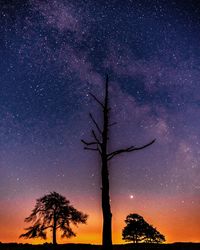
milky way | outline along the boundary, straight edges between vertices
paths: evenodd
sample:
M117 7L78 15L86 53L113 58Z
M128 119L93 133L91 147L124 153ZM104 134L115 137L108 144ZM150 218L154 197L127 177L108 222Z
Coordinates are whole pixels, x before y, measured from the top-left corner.
M26 225L22 221L30 213L36 199L49 192L54 190L66 196L74 205L90 215L87 226L81 226L76 238L66 241L99 243L101 238L100 180L99 157L93 153L84 151L80 140L90 138L92 124L87 113L92 112L101 124L101 116L97 106L90 97L89 91L102 98L105 75L109 75L110 82L109 89L112 110L111 117L118 125L112 126L110 148L115 149L131 145L141 145L155 138L157 142L143 151L119 157L110 164L111 198L113 213L113 237L115 243L121 242L121 232L126 215L131 212L139 213L160 230L166 237L168 241L199 241L200 175L199 163L200 159L200 96L200 48L200 5L193 0L186 4L181 1L156 0L152 1L84 1L54 0L50 1L30 0L4 1L0 2L0 72L0 205L0 241L5 242L15 241L22 242L18 237ZM182 228L186 219L189 224L187 228Z

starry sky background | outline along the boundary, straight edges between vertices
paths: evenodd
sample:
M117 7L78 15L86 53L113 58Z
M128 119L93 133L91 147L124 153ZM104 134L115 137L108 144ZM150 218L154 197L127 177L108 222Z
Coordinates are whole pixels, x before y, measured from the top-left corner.
M182 241L200 241L200 201L199 197L200 193L200 81L200 5L197 1L137 0L122 1L112 0L101 1L83 0L54 0L50 1L36 0L1 0L0 7L0 171L0 242L21 242L38 243L44 241L36 240L26 240L18 238L26 225L23 221L33 207L36 199L52 191L56 191L67 197L76 208L89 214L88 223L77 228L78 237L58 242L66 242L101 243L101 236L100 173L98 156L93 152L84 151L80 139L90 139L92 124L89 120L89 110L101 123L101 114L98 106L87 93L92 92L102 99L105 75L109 73L110 81L109 91L112 110L111 119L119 123L112 127L110 148L115 149L131 145L142 145L156 137L156 143L142 151L124 155L113 160L110 166L111 198L113 217L113 243L122 243L121 234L125 218L130 212L139 214L166 236L167 242Z

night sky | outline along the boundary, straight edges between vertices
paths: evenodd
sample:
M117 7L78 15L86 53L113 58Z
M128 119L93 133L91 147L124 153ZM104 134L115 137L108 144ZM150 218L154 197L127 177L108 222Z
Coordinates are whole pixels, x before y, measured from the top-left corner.
M88 224L75 229L78 237L59 241L60 242L101 243L101 199L100 159L95 152L84 151L81 139L90 139L92 124L87 113L92 112L101 123L101 115L99 107L89 96L90 91L102 99L106 72L110 79L109 85L110 103L112 108L111 119L118 124L112 127L110 138L110 149L118 149L125 146L145 144L156 137L156 141L152 146L141 151L122 155L113 160L110 166L111 200L113 216L113 243L122 243L121 236L122 229L125 225L124 220L129 213L138 213L165 235L168 242L183 241L200 241L200 62L200 5L194 1L152 0L141 1L137 0L95 0L54 0L50 1L34 0L0 0L0 185L0 242L23 242L34 243L45 242L40 240L26 240L18 238L26 226L23 219L30 214L36 199L52 191L60 192L78 209L89 214Z

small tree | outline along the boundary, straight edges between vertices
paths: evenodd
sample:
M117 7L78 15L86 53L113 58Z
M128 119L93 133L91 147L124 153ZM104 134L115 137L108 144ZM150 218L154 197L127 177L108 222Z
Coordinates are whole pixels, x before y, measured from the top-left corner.
M161 243L165 241L165 237L157 231L154 227L150 225L145 221L143 217L137 214L129 214L126 218L125 223L127 224L123 230L122 233L122 239L130 242L137 243L141 242L152 243Z
M87 215L75 209L73 206L69 205L70 202L63 196L55 192L51 192L51 193L40 198L36 200L36 204L30 215L26 219L25 217L25 222L32 222L33 225L25 229L27 232L20 235L20 237L31 238L36 238L40 237L41 238L46 239L46 230L50 229L52 232L53 244L57 244L56 237L57 230L60 230L62 233L61 237L66 237L68 238L76 235L70 226L70 222L71 223L77 226L78 223L86 223Z

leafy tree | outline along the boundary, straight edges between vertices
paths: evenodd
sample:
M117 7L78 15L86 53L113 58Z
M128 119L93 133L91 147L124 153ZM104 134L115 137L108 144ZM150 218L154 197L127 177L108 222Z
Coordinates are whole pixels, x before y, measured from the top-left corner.
M71 223L77 226L78 223L86 223L87 215L75 209L65 197L55 192L51 192L51 193L40 198L36 200L36 204L30 215L26 219L25 217L25 222L29 222L33 223L33 225L25 229L27 232L19 236L21 237L30 238L36 238L40 237L41 238L46 239L46 230L50 229L52 232L53 244L57 244L56 237L57 230L60 230L62 233L61 237L66 237L68 238L76 235L70 226Z
M91 130L92 137L92 141L81 140L84 145L85 145L84 149L89 150L96 151L99 153L101 161L101 168L102 186L101 191L102 189L102 198L101 196L103 219L103 236L102 242L104 250L112 250L112 216L110 203L109 184L109 161L118 155L125 153L129 153L135 151L141 150L149 146L155 142L155 139L146 144L138 147L136 146L131 146L114 151L110 152L108 148L109 135L110 127L114 125L115 123L110 122L110 110L111 110L109 101L108 80L108 76L106 76L105 87L105 91L104 100L100 101L95 95L91 94L92 98L100 105L102 117L102 124L98 124L93 114L89 113L91 121L94 125L94 129Z
M157 231L154 227L150 225L145 221L143 217L137 214L129 214L126 218L125 223L127 224L126 225L122 232L122 239L128 241L135 243L143 242L150 243L161 243L165 241L165 237Z

